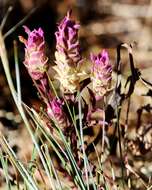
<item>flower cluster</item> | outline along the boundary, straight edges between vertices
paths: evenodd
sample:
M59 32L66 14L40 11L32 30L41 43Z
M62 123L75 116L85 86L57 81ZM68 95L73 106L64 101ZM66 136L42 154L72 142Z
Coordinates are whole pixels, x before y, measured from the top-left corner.
M55 61L56 65L52 68L57 72L55 77L60 83L60 89L62 93L70 105L77 106L77 100L74 93L80 90L80 81L84 89L88 85L84 79L91 78L87 81L92 82L92 88L90 96L94 96L96 101L100 99L105 96L110 87L112 76L112 67L109 61L108 53L104 49L100 54L96 55L91 54L92 67L91 70L91 76L87 75L85 71L81 69L82 62L83 60L80 53L80 47L78 39L78 31L80 26L75 21L71 19L71 12L68 12L65 17L58 26L58 30L55 34L56 38L56 44ZM67 128L72 125L69 121L70 119L63 105L63 97L61 97L61 100L56 99L51 91L48 76L49 75L45 74L49 66L48 58L45 54L45 47L44 34L41 28L37 30L30 31L27 27L24 27L25 31L28 35L28 39L27 40L22 37L19 38L25 45L25 58L24 63L40 94L42 96L47 108L46 110L48 117L55 121L55 122L64 132ZM92 120L92 115L99 109L94 106L93 110L88 110L90 117L85 118L88 122ZM102 117L98 119L101 124ZM88 109L84 107L84 110Z

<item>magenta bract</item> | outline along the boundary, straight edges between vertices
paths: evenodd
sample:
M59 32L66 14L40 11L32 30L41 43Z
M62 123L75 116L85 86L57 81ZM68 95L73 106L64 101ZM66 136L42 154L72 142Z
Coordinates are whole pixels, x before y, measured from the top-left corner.
M68 119L67 118L64 112L63 113L62 105L63 107L62 102L61 100L57 100L55 97L53 100L48 103L47 108L47 113L50 118L54 120L59 127L63 130L65 130L69 125Z

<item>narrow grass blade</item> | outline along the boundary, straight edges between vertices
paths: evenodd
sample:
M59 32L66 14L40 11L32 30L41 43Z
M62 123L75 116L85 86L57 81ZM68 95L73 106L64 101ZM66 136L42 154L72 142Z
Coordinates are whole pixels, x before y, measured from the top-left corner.
M26 183L31 190L39 190L39 189L35 183L34 179L31 177L26 169L23 165L17 158L15 154L7 142L4 136L1 135L0 138L0 143L5 151L9 154L8 155L12 162L19 171L23 178Z
M8 190L11 190L11 185L8 172L8 167L7 162L4 158L4 157L2 153L2 149L0 149L0 158L2 166L5 176L7 187Z

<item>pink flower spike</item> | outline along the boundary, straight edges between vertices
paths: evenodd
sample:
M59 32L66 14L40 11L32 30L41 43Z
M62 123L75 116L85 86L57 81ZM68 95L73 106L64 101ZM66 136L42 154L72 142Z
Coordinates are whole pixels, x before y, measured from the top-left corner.
M86 73L80 69L82 65L82 60L83 60L80 53L80 47L78 37L78 33L80 25L75 22L76 21L71 19L71 11L69 11L62 21L58 24L58 29L55 33L56 40L56 44L55 61L56 65L53 67L56 72L56 76L55 77L60 83L61 88L60 86L61 91L65 94L72 94L79 90L80 86L80 81L82 81L82 79L86 77Z
M93 86L93 90L97 99L99 99L103 97L107 92L110 86L112 77L112 66L109 61L108 51L104 50L102 52L97 55L92 54L91 53L90 58L92 62L92 74L91 78Z
M40 27L37 31L35 28L32 32L27 26L23 26L23 27L28 35L28 36L27 40L20 36L19 38L21 42L23 42L25 45L25 57L24 64L26 67L32 79L37 80L38 80L44 77L43 76L48 66L48 59L45 54L45 48L44 33L42 29Z
M69 58L69 62L73 62L74 65L78 63L81 59L79 43L78 38L78 32L80 25L76 24L76 22L75 21L71 19L71 11L69 11L65 17L60 23L58 27L58 31L55 33L56 39L56 47L57 51L62 53L64 52L67 58L68 60ZM73 52L77 52L76 53L77 56L73 57ZM73 44L77 44L78 45L74 47Z

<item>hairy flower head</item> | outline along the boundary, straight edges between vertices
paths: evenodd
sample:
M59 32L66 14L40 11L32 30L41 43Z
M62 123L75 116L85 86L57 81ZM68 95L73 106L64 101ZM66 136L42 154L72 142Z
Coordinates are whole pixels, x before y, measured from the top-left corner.
M91 57L92 65L92 74L91 78L93 86L93 90L95 94L96 97L103 97L106 93L110 87L112 76L112 66L109 61L108 51L104 50L102 52L97 55L95 55L91 54L90 59Z
M55 54L56 62L55 60L56 65L54 67L57 73L56 77L60 82L62 92L67 93L73 93L77 90L79 89L79 85L80 79L84 76L84 72L80 71L80 67L82 59L80 53L80 48L78 38L78 32L80 25L78 25L75 21L71 19L71 12L68 12L64 19L62 20L58 26L58 30L55 34L56 38L56 50Z
M37 31L35 28L32 32L28 27L24 26L25 31L28 35L28 36L27 40L20 36L19 38L21 42L23 42L25 45L25 56L24 65L26 66L29 73L32 79L37 80L41 79L43 76L47 68L48 64L47 65L48 59L45 54L45 47L44 34L42 29L40 27Z

